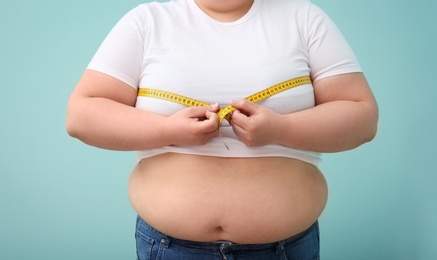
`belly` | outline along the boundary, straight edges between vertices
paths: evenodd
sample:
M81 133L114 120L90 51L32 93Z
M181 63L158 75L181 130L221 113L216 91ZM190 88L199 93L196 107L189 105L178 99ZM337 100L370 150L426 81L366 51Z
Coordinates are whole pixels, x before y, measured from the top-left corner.
M327 187L324 177L315 166L294 159L273 157L261 158L223 158L176 154L164 154L142 160L135 168L129 182L129 198L134 208L143 219L158 230L170 236L182 239L205 242L223 240L247 244L272 242L287 238L303 231L316 221L325 207L327 198Z

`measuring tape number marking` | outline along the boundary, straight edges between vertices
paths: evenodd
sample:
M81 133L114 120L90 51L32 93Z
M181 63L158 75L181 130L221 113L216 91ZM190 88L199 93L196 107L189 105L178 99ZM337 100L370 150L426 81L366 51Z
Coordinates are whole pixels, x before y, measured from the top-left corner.
M183 105L188 107L203 106L211 106L212 104L205 102L181 95L174 93L165 91L146 88L140 88L138 92L138 96L155 98L169 101ZM249 96L243 99L256 103L259 102L279 93L292 88L311 83L311 78L308 76L303 76L288 80L265 89ZM219 110L218 113L219 122L218 123L220 128L223 119L226 119L229 123L231 122L232 112L237 109L232 106L233 105L229 105Z

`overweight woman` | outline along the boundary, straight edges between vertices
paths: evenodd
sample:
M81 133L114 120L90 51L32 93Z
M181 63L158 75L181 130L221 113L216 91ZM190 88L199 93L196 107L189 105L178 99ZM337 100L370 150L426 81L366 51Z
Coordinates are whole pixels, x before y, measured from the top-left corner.
M129 198L138 215L135 233L138 259L319 259L319 230L317 221L327 202L327 184L318 166L321 154L349 150L373 139L376 133L378 114L377 104L355 56L344 37L329 17L315 5L305 0L175 0L170 2L142 4L128 12L114 27L98 49L73 92L68 105L67 130L70 135L92 146L119 151L137 151L138 159L129 182ZM261 99L247 98L256 93Z

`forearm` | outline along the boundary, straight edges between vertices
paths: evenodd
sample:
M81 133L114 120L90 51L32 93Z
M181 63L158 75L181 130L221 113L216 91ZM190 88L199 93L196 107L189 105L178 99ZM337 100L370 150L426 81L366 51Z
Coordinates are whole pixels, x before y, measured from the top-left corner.
M376 133L378 114L376 107L370 103L350 101L334 101L319 105L313 108L286 115L277 123L279 124L277 134L278 142L286 146L298 149L320 152L337 152L352 149L373 139Z
M90 145L105 149L116 150L140 150L153 148L162 146L167 144L166 132L164 127L166 118L155 114L146 112L105 98L93 97L95 98L84 98L79 101L74 102L74 105L69 105L66 124L68 133L72 136Z

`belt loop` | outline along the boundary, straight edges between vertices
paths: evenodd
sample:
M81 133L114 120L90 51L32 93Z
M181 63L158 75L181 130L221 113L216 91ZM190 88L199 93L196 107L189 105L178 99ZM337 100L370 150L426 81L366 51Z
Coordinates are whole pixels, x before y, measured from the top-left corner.
M284 250L284 248L285 240L280 240L282 241L279 241L277 246L276 249L276 253L277 255L281 254Z

